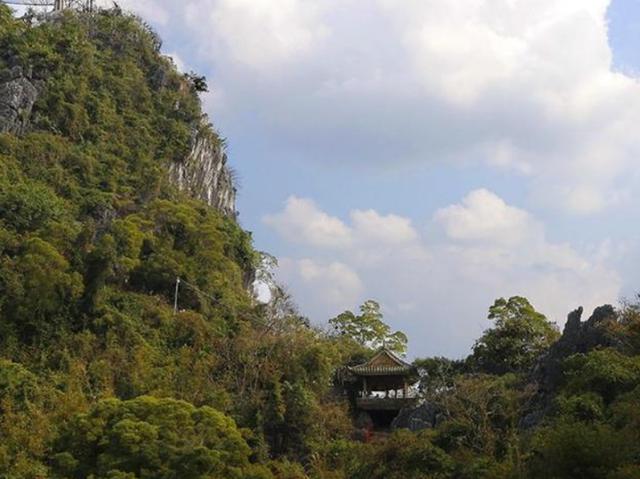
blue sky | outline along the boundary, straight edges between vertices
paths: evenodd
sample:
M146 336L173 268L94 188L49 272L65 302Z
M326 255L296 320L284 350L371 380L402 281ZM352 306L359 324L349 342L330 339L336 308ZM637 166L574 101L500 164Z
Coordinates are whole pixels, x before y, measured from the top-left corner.
M528 296L537 308L562 326L567 313L581 304L588 309L640 291L638 209L640 136L634 130L640 122L640 0L402 0L156 0L122 0L121 4L135 9L153 25L165 40L164 49L181 68L206 74L212 91L203 100L214 124L228 140L230 161L240 176L239 208L241 224L254 233L256 247L280 258L279 278L289 287L303 312L318 325L345 309L354 309L368 297L381 301L387 321L410 335L410 356L464 356L488 323L485 312L497 296Z

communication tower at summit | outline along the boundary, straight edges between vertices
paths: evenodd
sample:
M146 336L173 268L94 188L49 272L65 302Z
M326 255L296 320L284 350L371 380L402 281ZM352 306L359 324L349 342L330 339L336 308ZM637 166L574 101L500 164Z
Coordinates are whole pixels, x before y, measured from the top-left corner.
M0 0L1 2L9 5L29 7L36 7L49 9L55 11L59 11L64 9L71 8L83 11L93 11L95 6L95 0Z

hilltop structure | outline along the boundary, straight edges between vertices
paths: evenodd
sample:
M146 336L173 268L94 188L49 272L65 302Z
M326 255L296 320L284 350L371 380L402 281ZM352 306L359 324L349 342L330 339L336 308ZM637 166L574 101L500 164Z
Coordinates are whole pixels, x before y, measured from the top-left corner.
M417 368L403 360L390 350L386 348L382 348L368 361L362 364L345 367L343 371L343 383L352 401L352 405L360 421L369 422L373 428L382 429L388 428L402 409L415 405L417 399L411 393L410 389L419 379Z
M93 11L95 6L95 0L2 0L3 3L10 5L34 7L41 7L53 9L53 11L59 11L68 8L74 8L81 11Z

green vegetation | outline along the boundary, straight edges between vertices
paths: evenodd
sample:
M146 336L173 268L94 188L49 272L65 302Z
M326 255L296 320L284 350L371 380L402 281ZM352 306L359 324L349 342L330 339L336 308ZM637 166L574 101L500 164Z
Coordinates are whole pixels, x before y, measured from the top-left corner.
M300 477L300 467L287 461L308 456L318 445L349 432L345 406L327 399L334 369L345 360L338 342L309 327L289 304L278 308L255 305L246 283L260 259L247 232L206 205L183 196L169 184L167 170L171 162L187 157L194 128L201 128L202 114L197 92L207 88L204 77L180 74L159 51L160 41L140 20L111 10L88 16L70 12L44 22L14 19L5 6L0 6L0 71L20 68L40 90L26 135L0 134L0 465L0 477L273 477ZM173 311L174 286L178 276L191 286L180 289L178 314ZM210 138L221 141L211 129Z
M206 79L195 74L182 75L160 52L159 38L138 19L111 10L88 16L71 12L42 23L16 19L0 4L0 73L19 66L40 89L27 134L0 134L0 479L273 478L293 479L586 478L628 479L640 477L640 303L624 304L611 320L593 327L606 341L590 341L574 351L552 324L523 297L497 300L488 313L491 324L467 359L423 358L414 362L421 371L420 394L429 409L433 427L416 432L400 429L375 442L356 441L348 403L333 386L336 369L368 359L382 345L401 353L406 350L407 337L386 325L377 302L365 301L358 314L346 311L330 321L330 332L311 327L282 288L272 284L272 302L259 305L247 291L247 281L265 260L254 250L250 234L208 206L179 193L168 183L167 166L188 154L192 131L203 122L197 92L207 90ZM184 279L177 312L173 308L175 281ZM557 372L539 366L547 355L556 355Z
M380 305L373 300L369 300L360 306L360 315L356 315L350 311L346 311L334 318L329 320L329 324L332 326L336 333L352 340L362 347L368 347L373 349L377 349L384 346L393 351L400 353L406 353L408 339L404 333L400 331L392 332L390 327L382 321L383 316L380 310Z
M538 359L560 335L555 326L542 314L536 311L526 298L520 297L513 297L508 300L501 298L495 301L494 305L490 308L488 318L495 322L495 326L487 331L477 341L473 349L472 360L478 369L487 373L498 374L504 374L510 372L525 372L530 370L535 364Z
M234 422L223 414L209 407L197 408L187 402L149 397L141 397L127 401L112 399L101 401L87 414L79 414L66 425L54 443L53 452L53 470L62 476L77 478L96 477L129 477L152 478L188 477L222 477L235 478L268 476L268 470L249 464L250 449Z

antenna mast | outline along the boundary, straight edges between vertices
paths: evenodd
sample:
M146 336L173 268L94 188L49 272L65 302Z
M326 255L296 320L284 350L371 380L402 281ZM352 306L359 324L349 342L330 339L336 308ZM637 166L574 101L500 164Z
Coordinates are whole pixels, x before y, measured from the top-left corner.
M86 11L90 12L95 10L95 0L0 0L3 3L10 5L33 7L44 7L53 9L53 11L58 11L69 8L73 8L82 11Z

